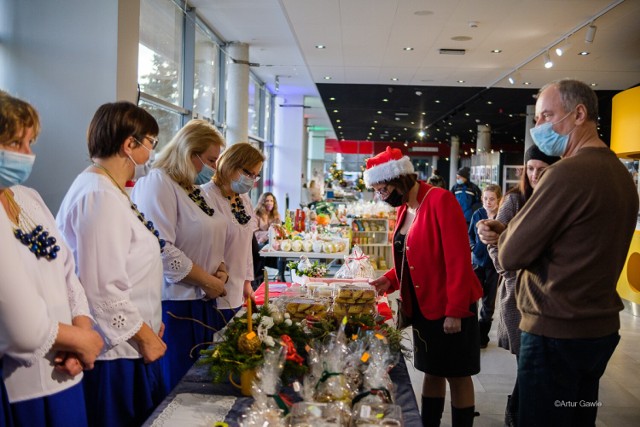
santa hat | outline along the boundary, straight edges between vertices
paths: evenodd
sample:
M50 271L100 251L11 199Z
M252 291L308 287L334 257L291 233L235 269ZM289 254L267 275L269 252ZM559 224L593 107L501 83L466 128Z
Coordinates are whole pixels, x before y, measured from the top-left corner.
M363 176L366 186L370 187L374 184L388 181L403 175L415 173L414 168L408 156L403 156L402 151L399 149L387 146L386 150L373 157L366 160L366 169Z

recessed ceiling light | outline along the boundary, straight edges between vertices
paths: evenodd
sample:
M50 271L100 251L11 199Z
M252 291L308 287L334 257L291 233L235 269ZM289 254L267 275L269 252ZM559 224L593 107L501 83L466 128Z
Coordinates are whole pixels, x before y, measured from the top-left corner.
M315 48L320 49L325 49L326 47L327 46L323 45L319 44L321 45L316 45Z
M522 83L524 84L522 85L528 85L526 86L531 85L531 83L527 81L526 81Z
M463 80L459 80L456 82L461 83L465 83L465 81Z
M423 116L427 114L424 112L421 113Z
M434 100L435 103L440 103L440 100Z
M466 117L470 116L470 113L465 113L465 116L468 116Z
M398 81L398 78L397 77L393 77L389 80L394 81Z
M337 119L336 122L339 123L342 121L339 119Z
M337 110L333 110L333 113L336 113L340 112L336 109Z
M589 55L591 53L587 51L582 51L578 53L578 55L583 56Z
M493 53L497 54L502 52L502 50L500 49L495 49L491 50L491 53Z
M342 129L342 126L338 126L338 129Z
M335 97L331 97L330 100L331 101L335 101L336 98Z
M410 51L414 50L414 48L412 47L407 46L409 47L404 47L403 50L406 51Z
M375 127L373 126L370 127L372 128L370 129L375 130Z
M324 79L326 80L330 80L333 78L330 76L325 76Z
M598 85L598 84L594 82L595 83L591 83L590 86L595 87Z
M373 120L375 121L373 122L377 124L379 122L377 120Z
M386 102L388 102L388 100L389 99L385 98L381 101Z
M382 111L377 111L377 114L382 114Z
M488 106L489 105L492 105L492 101L487 101Z

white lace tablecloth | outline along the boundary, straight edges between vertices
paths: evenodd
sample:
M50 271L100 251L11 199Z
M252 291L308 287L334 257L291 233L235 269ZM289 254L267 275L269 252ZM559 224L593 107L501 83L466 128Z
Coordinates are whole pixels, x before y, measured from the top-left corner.
M177 395L154 421L151 427L211 427L215 422L224 421L226 416L234 405L237 397L229 396L220 396L189 393L182 393Z

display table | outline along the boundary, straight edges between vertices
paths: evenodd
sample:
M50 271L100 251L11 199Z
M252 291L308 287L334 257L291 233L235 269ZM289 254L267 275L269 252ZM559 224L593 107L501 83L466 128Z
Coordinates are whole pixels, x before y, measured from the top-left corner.
M239 390L229 383L219 384L213 384L208 373L207 366L194 365L187 373L170 394L156 409L143 426L148 427L213 427L215 422L223 421L231 427L238 426L238 420L241 415L253 402L252 398L242 396ZM404 359L401 357L399 363L390 371L390 376L395 386L395 403L401 406L403 411L404 426L411 427L421 427L422 423L411 382Z
M305 256L310 259L344 259L344 256L348 255L348 251L344 251L331 253L319 252L303 252L283 251L279 251L271 250L268 245L263 248L259 251L260 256L265 257L273 257L296 258L300 258L300 256Z

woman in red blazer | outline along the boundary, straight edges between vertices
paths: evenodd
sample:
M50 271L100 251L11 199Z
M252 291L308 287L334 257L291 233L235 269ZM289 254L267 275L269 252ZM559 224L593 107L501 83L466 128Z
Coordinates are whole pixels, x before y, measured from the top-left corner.
M397 220L394 232L394 268L371 283L381 293L400 290L403 315L412 319L414 344L414 366L425 373L422 394L422 418L424 426L438 426L443 412L447 381L451 389L452 423L454 427L472 425L474 416L474 390L471 376L480 372L480 345L476 304L483 291L472 269L465 218L460 207L452 193L417 180L412 163L400 150L387 147L386 151L367 160L364 178L366 185L373 188L384 201L397 208Z

